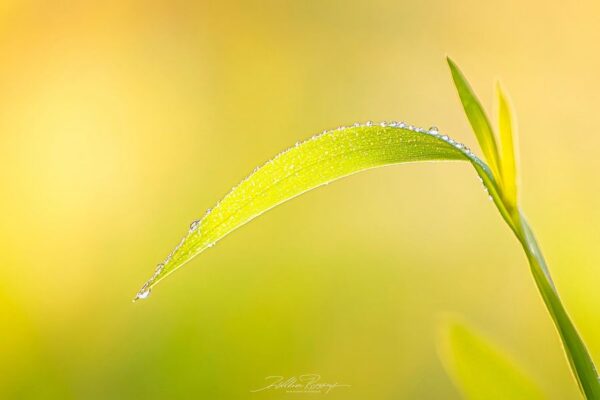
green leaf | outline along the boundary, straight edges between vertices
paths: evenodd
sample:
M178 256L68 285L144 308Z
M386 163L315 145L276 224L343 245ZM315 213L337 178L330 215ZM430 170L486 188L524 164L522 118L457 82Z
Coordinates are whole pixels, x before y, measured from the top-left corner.
M514 208L517 204L517 179L516 170L515 141L514 125L508 101L499 83L497 83L496 87L498 110L498 123L501 146L501 171L503 188L503 192L505 199L510 206Z
M499 176L499 155L493 131L484 110L469 84L456 64L447 56L447 61L458 93L465 112L476 136L485 158L489 164L495 176Z
M477 400L520 400L533 400L546 398L539 388L517 365L513 360L488 339L464 323L455 318L446 320L441 329L438 349L445 368L463 394L466 399Z
M236 187L200 220L193 223L187 234L163 263L158 265L155 272L138 293L135 299L146 298L157 283L234 230L277 205L316 187L357 172L377 167L408 162L450 160L468 161L474 167L502 216L524 248L536 283L563 342L566 354L581 390L588 399L600 399L600 382L593 362L582 340L561 303L538 245L521 211L506 200L506 184L498 170L499 160L495 139L486 116L466 80L452 61L448 61L465 110L491 167L489 167L462 145L445 136L437 135L437 129L428 131L397 124L366 125L343 128L314 137L279 155L257 170Z
M155 273L139 292L135 299L147 297L154 286L171 273L236 229L275 206L319 186L363 170L388 165L418 161L457 160L471 161L478 170L484 171L488 168L464 146L437 132L435 128L427 130L395 123L379 125L368 124L361 126L345 127L318 135L285 151L255 171L232 190L200 220L192 223L187 234L165 261L157 266Z
M501 174L494 174L499 178L497 184L492 177L485 178L485 171L478 171L485 185L488 189L500 213L520 242L527 256L535 282L553 321L562 341L567 358L582 393L589 399L600 399L600 381L593 361L575 326L571 320L562 303L553 282L547 266L534 235L516 201L516 169L514 176L510 176L510 167L514 168L515 162L512 126L512 121L506 99L499 90L499 108L500 128L502 132L503 153ZM456 82L458 77L457 90L467 88L468 98L476 99L467 82L453 62L449 60L449 64ZM464 109L470 121L486 119L480 106L469 107L465 105ZM472 123L473 128L476 134L478 128ZM509 171L507 175L506 167Z

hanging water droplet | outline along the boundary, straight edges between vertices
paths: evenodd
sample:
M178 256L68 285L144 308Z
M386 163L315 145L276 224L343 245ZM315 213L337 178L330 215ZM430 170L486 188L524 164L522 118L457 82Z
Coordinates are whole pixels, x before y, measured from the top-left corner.
M160 263L156 266L155 275L157 275L161 273L164 268L165 264L167 264L170 260L172 257L172 255L169 255L165 261L166 262Z
M360 123L359 122L355 122L353 125L353 127L360 127Z
M194 232L198 228L200 224L200 220L194 220L190 225L190 232Z
M400 123L399 121L398 127L403 128L407 127L406 126L406 123L402 121Z
M414 126L413 125L409 125L408 124L407 129L413 131L414 130Z
M136 296L134 300L135 301L141 299L145 299L149 297L151 293L151 289L149 288L143 288Z
M446 135L442 135L444 136L441 136L441 140L442 139L446 141L450 138Z
M365 126L369 127L373 125L373 122L371 121L367 121L365 124Z
M385 127L387 126L387 122L386 121L382 121L380 124L381 127Z
M433 126L429 128L428 132L433 135L437 135L439 132L437 127Z
M213 242L209 243L207 245L208 248L211 248L216 244Z

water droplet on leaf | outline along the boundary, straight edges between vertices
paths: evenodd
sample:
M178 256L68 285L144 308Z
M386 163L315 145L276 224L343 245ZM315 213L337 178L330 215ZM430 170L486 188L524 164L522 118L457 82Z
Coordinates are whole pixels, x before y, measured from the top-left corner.
M142 299L141 300L145 299L149 297L151 293L151 289L149 288L143 288L136 296L134 300L134 301L138 300Z

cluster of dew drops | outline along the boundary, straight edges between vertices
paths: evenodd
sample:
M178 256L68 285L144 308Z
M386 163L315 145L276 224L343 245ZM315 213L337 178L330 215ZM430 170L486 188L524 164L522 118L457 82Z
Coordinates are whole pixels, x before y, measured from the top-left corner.
M428 129L423 128L403 122L390 121L390 122L383 121L379 123L376 123L372 121L367 121L364 123L357 122L349 126L341 126L335 129L323 131L321 134L313 137L316 138L326 134L348 129L353 128L372 127L379 126L384 128L387 127L403 129L432 136L438 137L442 140L452 145L470 156L475 156L468 147L461 143L444 134L440 133L437 127L433 126ZM298 146L300 143L296 143Z
M374 127L379 126L385 128L389 127L394 128L403 129L436 137L446 142L462 152L472 159L479 163L482 163L474 153L465 145L453 139L447 135L440 133L437 127L433 126L428 129L422 128L403 122L395 122L397 121L375 123L371 121L367 121L364 123L357 122L349 126L341 126L337 128L324 131L320 134L313 136L308 140L313 140L327 134L353 128ZM163 262L158 264L153 275L143 286L134 298L134 301L148 298L151 292L150 285L161 273L165 266L184 243L185 237L180 242ZM197 231L201 223L201 219L193 221L190 225L189 230L190 234ZM488 195L489 199L492 200L492 196L490 196L487 187L483 185L484 189ZM299 146L304 142L296 142L294 148ZM212 211L208 209L205 216ZM253 172L257 171L260 167L256 167ZM207 246L211 248L214 244L212 243ZM279 154L280 156L286 152Z
M187 236L183 238L178 244L171 252L164 261L158 264L153 274L138 292L133 300L134 302L138 300L145 299L149 297L151 293L150 285L162 272L166 264L170 262L175 253L179 250L184 243ZM190 225L188 234L191 234L197 231L200 226L201 218L193 221ZM213 247L215 243L209 243L206 247ZM211 212L211 208L206 211L206 216Z

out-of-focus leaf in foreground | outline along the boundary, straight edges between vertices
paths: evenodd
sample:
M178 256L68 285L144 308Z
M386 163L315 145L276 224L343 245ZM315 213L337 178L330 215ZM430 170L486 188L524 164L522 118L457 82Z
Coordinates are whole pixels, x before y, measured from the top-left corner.
M440 356L447 371L466 399L475 400L534 400L547 398L539 388L502 350L471 327L453 318L445 320L441 327L438 348Z
M418 161L459 160L469 161L480 171L488 168L465 146L438 132L437 128L424 129L396 122L375 124L367 122L322 133L285 151L255 171L232 190L200 220L192 222L187 234L166 260L158 265L154 274L137 295L135 299L146 298L154 286L168 275L214 244L232 231L277 205L319 186L360 171L382 166Z

